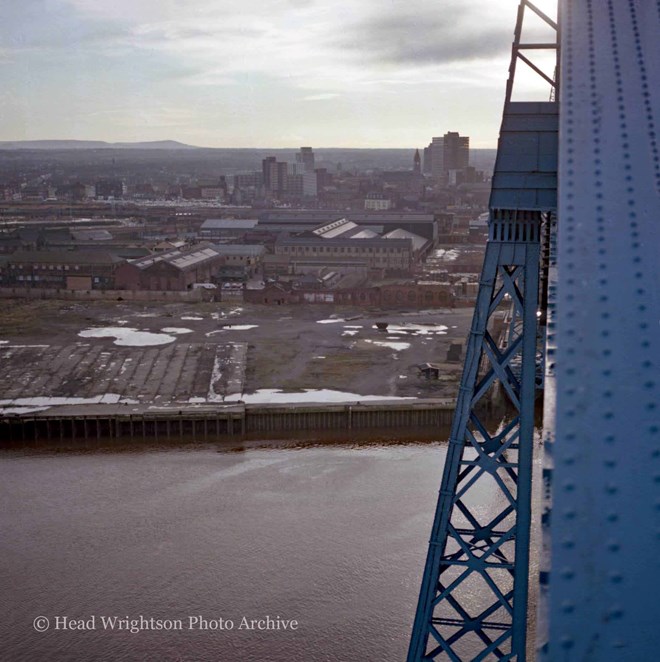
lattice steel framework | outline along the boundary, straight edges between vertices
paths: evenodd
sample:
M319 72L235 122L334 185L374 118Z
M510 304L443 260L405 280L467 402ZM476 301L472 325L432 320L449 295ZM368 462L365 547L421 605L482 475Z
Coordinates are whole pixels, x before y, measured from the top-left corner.
M554 48L558 52L557 24L526 0L519 7L491 198L489 236L466 356L408 656L409 662L447 657L452 660L525 660L528 599L533 439L539 348L539 304L548 298L540 290L540 261L542 238L547 242L550 218L556 208L558 94L541 103L511 101L517 60L522 59L555 88L555 82L522 54L521 50ZM554 43L522 43L523 16L529 8L555 31ZM488 413L492 401L507 401L510 414L499 421ZM484 503L484 493L489 494L489 503Z

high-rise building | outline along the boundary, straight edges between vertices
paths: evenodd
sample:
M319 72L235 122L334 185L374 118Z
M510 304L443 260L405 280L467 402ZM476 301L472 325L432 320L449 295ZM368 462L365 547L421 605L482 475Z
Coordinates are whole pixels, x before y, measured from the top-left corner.
M431 164L431 174L434 180L438 180L442 179L445 171L444 168L444 139L441 137L433 137L429 149Z
M272 190L278 192L285 192L288 190L288 186L289 164L286 162L276 162L277 170L277 177L276 184L272 186Z
M265 188L270 191L273 190L273 183L277 181L277 164L276 157L272 156L262 160L263 183Z
M465 136L460 136L458 132L448 132L442 137L434 137L428 148L428 158L430 161L430 172L434 179L443 181L450 170L461 170L469 166L469 137ZM425 161L425 173L428 164ZM425 149L425 157L427 152Z
M307 197L316 197L318 193L318 176L316 171L311 171L303 174L303 195Z
M313 172L315 165L315 158L314 153L312 147L301 147L299 152L296 155L296 163L300 164L304 167L304 172Z
M273 193L281 193L286 191L288 182L289 166L288 162L278 162L274 156L265 158L262 162L263 182L266 190Z
M460 136L458 132L447 132L444 137L444 153L443 151L444 160L443 167L444 171L455 170L461 170L468 167L469 163L469 137L465 136Z
M423 149L423 173L429 175L432 173L431 152L431 144Z

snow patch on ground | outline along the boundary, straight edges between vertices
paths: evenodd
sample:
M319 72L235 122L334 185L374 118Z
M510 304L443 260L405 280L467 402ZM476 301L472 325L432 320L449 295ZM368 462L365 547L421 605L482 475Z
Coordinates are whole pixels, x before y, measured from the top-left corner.
M37 407L46 408L52 406L77 405L98 404L140 404L137 400L122 397L120 394L108 393L107 394L90 397L61 397L41 396L20 398L4 400L0 400L0 407Z
M453 261L457 259L459 255L459 251L455 249L436 249L433 253L433 257L441 259L445 261Z
M424 335L446 335L448 327L441 324L420 324L406 323L402 325L392 324L388 324L386 330L388 334ZM377 325L373 325L372 328L377 329Z
M365 342L381 347L389 348L398 351L402 351L410 348L410 343L404 342L382 341L365 340Z
M220 380L222 373L221 367L222 359L216 355L213 366L212 373L209 384L209 389L207 399L210 402L223 402L223 396L215 392L215 384Z
M10 344L6 345L3 343L1 349L27 348L47 348L51 346L44 344L26 345L14 344L15 345ZM9 341L4 341L7 342Z
M182 315L181 320L186 321L201 321L205 318L198 316L183 316Z
M205 333L206 337L210 337L214 335L223 333L227 331L242 331L249 330L254 328L258 328L258 325L253 325L245 324L247 325L226 324L222 328L212 331Z
M166 327L160 330L163 332L169 334L180 335L194 332L191 329L179 327Z
M358 334L360 332L357 330L353 330L347 329L349 330L345 330L342 334L342 336L354 336Z
M279 404L311 402L322 403L343 403L386 400L414 400L414 397L387 396L377 395L364 395L327 389L306 389L302 392L284 392L279 389L261 389L253 393L236 394L226 397L224 402L234 402L241 401L248 404L264 404L268 403Z
M332 318L328 319L318 320L317 323L321 324L325 324L342 323L346 321L345 319L341 318Z
M96 338L115 337L114 344L120 346L154 346L167 344L176 340L173 335L140 331L134 328L118 327L102 327L82 330L78 335L87 338Z

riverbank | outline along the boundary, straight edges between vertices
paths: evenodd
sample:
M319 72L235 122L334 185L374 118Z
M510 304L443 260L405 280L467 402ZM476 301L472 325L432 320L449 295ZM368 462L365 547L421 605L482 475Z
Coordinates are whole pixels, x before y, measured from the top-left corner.
M340 403L252 404L239 403L222 406L199 405L186 408L141 408L122 405L91 405L65 406L19 415L6 415L0 418L0 443L5 447L19 447L23 445L76 446L81 442L102 447L118 443L163 442L169 443L254 441L262 438L291 440L330 438L337 436L396 441L415 439L437 439L439 431L450 426L455 404L452 400L411 399Z

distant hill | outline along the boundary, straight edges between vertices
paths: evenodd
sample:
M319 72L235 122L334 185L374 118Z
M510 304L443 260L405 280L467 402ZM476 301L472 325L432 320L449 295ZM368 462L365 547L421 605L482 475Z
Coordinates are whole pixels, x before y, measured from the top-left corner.
M196 147L172 140L153 141L141 142L114 142L83 140L29 140L25 141L0 141L0 149L14 150L19 149L48 150L91 149L197 149Z
M12 141L0 142L0 181L14 173L18 163L27 170L34 169L34 175L52 171L54 164L69 177L102 177L111 175L124 178L139 177L168 178L175 178L181 173L210 178L226 174L260 171L264 157L274 156L280 161L295 162L297 148L222 148L192 147L176 141L113 143L101 141L70 141L49 140L45 141ZM339 148L315 147L316 165L329 171L363 172L378 169L387 171L412 169L415 148ZM496 153L496 149L470 149L470 164L478 170L492 173Z

